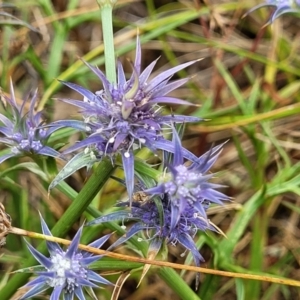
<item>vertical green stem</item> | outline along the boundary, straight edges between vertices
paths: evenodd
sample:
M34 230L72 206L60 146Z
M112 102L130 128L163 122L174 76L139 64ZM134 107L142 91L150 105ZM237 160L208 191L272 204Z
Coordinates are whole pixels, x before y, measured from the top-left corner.
M116 71L115 56L114 43L113 28L112 17L113 5L113 1L107 0L97 0L100 5L101 9L102 29L103 33L104 49L105 62L106 76L108 80L112 83L116 83Z
M253 232L251 244L251 253L249 267L250 270L256 272L262 272L264 269L264 250L266 243L266 234L268 226L267 205L266 203L257 213L253 221ZM246 299L259 299L262 287L260 281L250 280L245 283L246 289Z

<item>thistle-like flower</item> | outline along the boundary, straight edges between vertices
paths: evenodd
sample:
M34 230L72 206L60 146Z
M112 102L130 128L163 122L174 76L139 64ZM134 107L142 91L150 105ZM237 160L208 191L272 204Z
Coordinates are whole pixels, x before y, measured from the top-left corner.
M28 299L36 295L41 293L49 288L54 288L50 298L52 300L58 300L62 294L64 300L72 300L75 295L78 299L82 300L86 299L83 292L83 288L91 288L98 287L97 283L112 285L112 283L88 268L90 264L100 259L102 256L95 256L91 253L78 249L79 242L83 227L81 227L76 234L69 247L65 252L57 243L53 242L47 241L47 247L51 257L48 258L34 248L26 241L27 245L30 252L40 264L39 269L36 273L39 276L24 286L32 288L19 299ZM90 244L89 246L97 248L101 247L106 242L110 235L106 235ZM41 218L41 222L42 230L44 235L53 236L42 217ZM92 288L88 291L92 292Z
M223 204L223 200L228 200L228 197L215 189L222 186L209 182L209 180L214 174L206 174L215 162L221 150L222 146L218 146L201 156L189 166L183 165L183 158L180 140L174 129L173 140L175 147L175 151L172 164L168 166L170 173L166 174L163 182L152 188L145 189L139 194L141 199L145 199L145 201L133 201L131 211L125 210L114 212L91 221L86 225L90 225L119 220L123 221L135 221L136 223L127 231L126 235L117 240L112 247L116 247L123 243L139 232L145 231L148 239L153 241L152 246L153 251L153 245L158 248L165 242L175 245L179 243L192 253L196 265L199 266L201 261L203 260L195 244L193 239L197 231L218 230L209 220L207 217L206 211L210 203ZM127 206L130 202L122 202L118 206Z
M182 64L166 71L149 80L150 75L157 61L154 61L141 73L141 45L137 38L136 57L133 67L133 72L129 80L126 80L123 67L119 61L117 67L117 83L110 83L100 69L85 63L99 78L103 85L103 89L95 93L75 84L64 82L62 83L84 96L83 101L66 99L62 100L80 108L85 121L58 121L56 125L70 126L74 128L83 130L87 133L88 137L67 149L64 154L71 153L85 147L84 153L90 156L92 161L108 156L113 160L116 154L121 154L127 189L131 199L134 186L134 156L133 151L144 146L155 152L159 149L171 152L175 151L172 143L163 137L163 128L171 128L171 123L193 122L200 121L197 117L177 115L162 115L159 103L191 105L189 102L177 98L165 96L170 92L187 82L188 78L169 82L170 78L177 72L191 65L194 61ZM71 166L76 165L78 170L79 160L83 161L81 167L88 165L81 154L61 171L66 174L66 169L71 170L68 175L77 170ZM192 160L194 156L186 150L182 154L187 158ZM50 189L60 181L55 179ZM57 178L63 177L59 173Z
M222 145L214 147L208 152L201 156L189 166L185 166L181 143L176 130L173 130L173 141L175 146L175 150L172 163L167 165L167 167L170 172L165 175L161 183L154 187L144 190L145 193L152 196L159 195L166 195L169 200L169 204L171 208L171 212L170 227L172 231L175 228L183 212L190 206L192 206L195 212L205 219L207 219L206 214L207 203L223 204L222 200L228 200L228 197L222 193L216 190L223 186L208 182L215 174L206 174L210 169L217 159L222 148Z
M248 11L246 14L247 15L252 12L263 7L273 7L275 8L273 13L267 24L272 23L276 19L284 14L291 13L299 13L300 11L300 0L268 0L264 2L266 3L262 3L258 5L257 5Z
M34 94L31 100L29 110L26 114L24 110L26 99L20 107L18 106L16 100L12 83L11 81L10 86L10 98L4 94L2 96L6 103L6 108L10 107L11 111L11 119L0 113L0 122L4 125L0 127L0 133L4 136L0 137L0 142L10 147L10 153L0 156L0 163L1 163L10 158L15 156L37 154L54 157L59 157L60 153L54 149L46 145L48 139L53 132L62 127L63 126L53 126L50 128L41 128L43 123L42 118L42 111L35 113L34 109L37 99L37 90Z

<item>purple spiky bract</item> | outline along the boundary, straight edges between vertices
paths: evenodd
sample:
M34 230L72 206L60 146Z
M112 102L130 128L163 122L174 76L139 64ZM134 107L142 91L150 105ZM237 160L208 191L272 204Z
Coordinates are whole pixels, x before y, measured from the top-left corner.
M247 12L247 15L258 9L265 7L270 7L274 8L274 10L267 24L273 23L275 19L276 19L285 14L290 13L300 13L300 1L298 0L267 0L263 3L259 4L255 6Z
M71 243L65 252L56 242L47 241L47 246L50 256L48 258L34 248L27 242L27 246L30 252L39 263L43 270L35 272L38 276L24 286L31 287L20 299L21 300L30 298L41 293L49 288L53 288L50 299L57 300L62 296L64 300L70 300L74 298L74 296L81 300L85 300L83 288L93 288L98 287L97 283L108 285L113 284L95 272L88 268L90 264L100 259L100 256L94 256L92 253L78 249L78 247L82 231L82 227L80 227ZM107 241L110 235L106 235L90 244L88 246L99 248ZM52 236L51 232L41 216L41 223L43 234L46 235Z
M49 128L40 128L43 124L42 115L42 111L36 112L33 110L37 100L37 90L33 95L30 101L29 111L24 113L24 109L26 98L21 106L17 104L13 87L12 82L10 82L10 96L2 95L6 103L6 109L11 111L11 115L8 117L3 114L0 114L0 121L3 125L0 128L0 133L3 135L0 138L0 143L4 144L10 148L10 152L1 156L0 159L0 163L1 163L10 158L15 156L36 154L53 157L55 158L60 157L60 153L47 145L47 141L52 133L62 127L54 125Z
M68 99L60 99L63 101L78 107L83 117L83 121L75 121L67 123L59 120L56 124L77 128L81 127L86 134L86 138L67 149L64 154L72 153L83 148L86 154L90 154L91 160L96 158L100 160L104 157L110 157L112 162L117 154L121 154L125 176L125 180L128 193L131 199L134 186L134 151L145 146L154 152L158 150L175 151L173 144L166 140L163 131L170 130L173 123L197 122L199 118L190 116L176 115L163 115L160 103L191 105L187 101L168 96L169 93L187 82L188 78L177 80L170 82L171 77L177 72L195 63L195 61L182 64L165 71L150 79L149 78L157 60L152 62L145 70L141 72L141 47L137 37L136 58L132 66L133 72L127 81L122 64L118 61L117 68L117 83L110 83L101 70L85 62L88 67L102 82L103 89L94 93L78 85L66 82L62 83L82 95L83 101ZM193 155L187 151L183 155L193 159ZM86 162L82 162L82 167L87 166ZM68 165L68 169L72 170L72 166Z
M144 231L149 240L156 240L156 245L161 245L165 242L173 245L180 244L192 253L196 265L199 266L202 259L194 241L195 236L198 231L215 230L215 228L208 219L206 212L211 203L222 205L224 201L229 200L229 197L217 190L222 186L209 182L213 174L208 174L208 172L218 157L222 148L222 144L213 148L188 166L184 162L183 149L177 132L173 129L173 142L175 151L172 162L167 165L169 171L164 177L162 181L152 188L143 189L142 193L148 195L149 199L144 202L133 201L132 206L130 211L123 210L111 213L91 221L86 225L90 225L119 220L123 222L128 221L135 222L126 233L126 234L114 243L112 247L116 247L125 242L139 232ZM128 206L130 202L123 202L118 206ZM200 280L197 274L197 285ZM145 185L141 182L141 186Z

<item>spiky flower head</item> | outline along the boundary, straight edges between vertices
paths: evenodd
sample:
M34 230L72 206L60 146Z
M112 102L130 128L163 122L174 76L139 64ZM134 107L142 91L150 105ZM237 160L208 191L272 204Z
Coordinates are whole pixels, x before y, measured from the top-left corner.
M89 68L96 74L103 84L103 89L94 93L78 85L66 82L64 84L83 95L83 101L63 99L63 101L79 107L85 122L75 121L71 124L61 121L56 123L84 130L87 134L87 138L70 147L64 153L71 153L85 147L85 154L90 156L92 160L96 158L100 159L104 156L108 156L113 160L116 154L121 154L128 193L132 196L134 183L134 150L145 146L154 152L158 149L174 152L173 144L163 137L163 128L171 129L171 123L194 122L200 119L195 117L178 115L163 115L160 103L175 104L191 104L186 101L165 95L187 82L188 78L169 82L171 77L177 72L191 65L194 61L182 64L163 72L149 80L150 75L157 61L153 61L145 70L141 72L141 46L137 37L136 56L131 77L127 81L122 64L118 61L117 68L117 83L111 83L99 69L86 63ZM72 171L72 165L68 164L66 168ZM184 156L191 157L186 150ZM72 161L73 164L78 166L78 161ZM79 156L80 160L85 164L87 163Z
M50 298L53 300L58 300L62 294L64 300L73 300L75 295L80 300L86 299L83 292L83 288L94 288L99 286L94 283L99 283L109 285L113 284L95 272L89 269L88 266L102 257L100 256L94 256L92 253L78 249L78 247L83 227L81 227L76 234L69 247L65 252L57 243L53 242L47 241L47 245L50 256L49 258L40 253L27 242L27 245L30 252L41 265L44 270L35 271L38 277L25 285L32 288L19 299L28 299L36 295L41 293L49 288L54 288ZM106 242L110 235L106 235L90 244L89 246L97 248L101 247ZM51 232L41 216L41 223L43 234L46 235L52 236Z
M1 95L6 103L6 109L10 110L11 114L10 118L0 113L0 121L3 125L0 128L0 133L3 135L0 138L0 143L4 144L10 148L10 153L0 156L0 163L14 156L37 154L54 157L59 157L60 153L47 145L47 141L50 135L61 126L53 126L50 128L40 128L43 124L42 115L42 111L36 112L33 110L37 100L37 90L31 99L28 113L24 111L26 99L23 102L21 106L17 104L12 83L10 81L10 97L3 94Z
M247 15L252 12L263 7L274 7L274 11L272 15L267 24L272 23L276 19L284 14L291 13L300 13L300 0L267 0L263 3L257 5L248 11L246 14Z
M151 241L151 244L157 248L155 252L158 252L162 245L165 243L175 246L179 243L186 249L192 253L196 265L199 266L203 259L198 250L193 239L198 231L215 230L215 228L208 219L199 214L196 209L189 205L182 212L175 227L171 228L172 209L168 195L164 194L158 198L146 200L145 202L137 201L132 202L131 210L126 209L108 214L90 222L86 225L94 225L114 221L121 221L123 224L128 221L135 222L128 230L124 236L120 238L112 245L110 249L116 248L140 232L144 232L147 240ZM129 202L123 202L118 204L118 206L129 206ZM206 202L205 208L208 208L210 202ZM139 237L139 241L143 241L143 239ZM126 225L122 226L126 229Z
M198 158L196 162L191 163L190 166L186 166L183 161L182 149L179 137L174 129L173 139L175 150L172 163L168 165L169 172L165 176L165 180L153 188L145 189L141 192L137 194L146 201L133 201L131 211L124 210L115 212L96 219L87 224L90 225L118 220L125 221L135 221L135 224L127 231L126 236L122 237L114 243L113 248L126 241L136 234L141 231L145 231L148 239L153 241L152 245L159 247L165 242L175 245L179 243L192 253L196 265L199 266L202 259L193 239L195 235L198 231L217 230L207 217L206 211L210 205L210 203L223 204L223 200L229 200L227 196L216 190L220 185L209 182L213 174L207 174L219 155L222 146L217 146ZM128 206L128 202L123 202L118 206Z
M207 203L223 204L222 200L228 200L228 197L222 193L216 190L222 186L209 182L214 174L207 174L210 169L217 159L222 148L222 145L213 148L188 166L184 162L184 158L182 152L181 142L177 133L176 130L173 130L173 139L175 150L172 163L167 165L169 172L165 174L160 183L156 186L145 190L145 193L152 196L159 195L164 195L168 198L171 211L170 228L174 229L179 221L182 213L190 207L193 207L194 211L205 219L207 219L206 214Z

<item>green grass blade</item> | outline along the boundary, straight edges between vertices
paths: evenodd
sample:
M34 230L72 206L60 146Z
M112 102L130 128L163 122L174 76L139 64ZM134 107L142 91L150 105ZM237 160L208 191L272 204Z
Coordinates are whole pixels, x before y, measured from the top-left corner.
M58 221L52 230L52 235L59 237L63 237L82 214L110 176L113 170L110 160L103 160L99 165L88 181L78 195L74 201L69 207L64 214ZM12 277L8 282L6 286L1 290L1 300L9 300L15 292L20 286L24 285L30 276L30 274L25 273L23 274L17 274ZM23 267L28 267L36 263L34 258L30 257L26 262ZM43 242L38 248L39 251L43 253L47 252L46 244Z
M158 269L159 276L163 279L182 300L201 300L192 290L186 283L178 274L177 272L170 268L163 267Z

